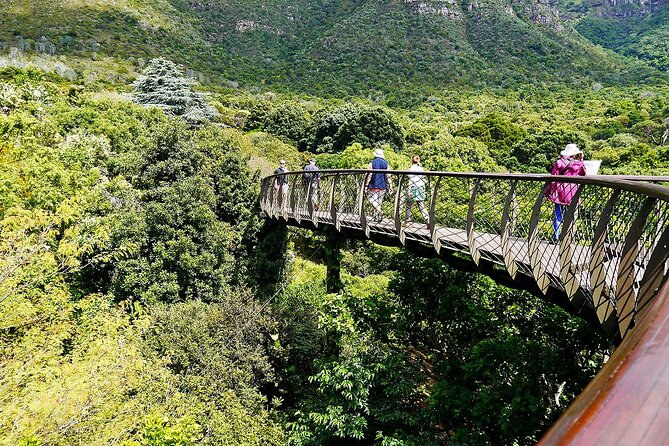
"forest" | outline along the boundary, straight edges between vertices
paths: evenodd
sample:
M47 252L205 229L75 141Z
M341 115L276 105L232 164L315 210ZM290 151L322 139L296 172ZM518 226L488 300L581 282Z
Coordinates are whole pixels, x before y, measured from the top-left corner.
M192 445L533 445L607 360L615 345L584 321L525 292L506 288L481 275L454 270L437 259L422 259L402 250L358 241L342 241L342 292L326 293L324 234L286 228L264 218L259 208L260 178L273 172L281 158L297 171L314 155L320 168L364 168L377 148L383 148L392 169L407 168L412 154L419 154L427 170L489 172L547 172L566 143L577 143L588 159L601 159L603 174L669 174L669 86L662 84L606 85L596 82L577 86L525 82L507 89L478 86L448 88L402 101L351 95L342 97L198 82L184 67L163 58L151 59L136 73L119 64L115 75L107 78L74 76L47 56L17 63L5 58L0 75L0 445L70 445L181 446Z

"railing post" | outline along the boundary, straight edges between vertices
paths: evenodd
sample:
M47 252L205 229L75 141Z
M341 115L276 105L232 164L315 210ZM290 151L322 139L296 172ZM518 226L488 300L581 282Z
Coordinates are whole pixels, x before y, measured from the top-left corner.
M370 233L370 229L367 223L366 216L364 210L364 197L367 177L371 173L365 173L362 181L360 187L358 195L358 207L361 227L366 236L369 237Z
M292 180L293 185L291 189L291 200L290 200L293 217L299 225L302 219L302 202L306 200L302 197L304 189L301 179L301 174L298 176L297 174L292 176Z
M639 242L647 219L650 213L653 209L657 200L649 196L645 201L631 226L630 230L625 240L621 259L619 265L616 286L616 298L618 309L618 323L621 336L624 337L633 321L636 310L636 292L634 288L638 267L637 262L639 255Z
M437 253L440 254L441 244L436 227L436 204L438 192L442 177L438 176L432 191L429 213L429 221L431 236L432 243Z
M270 217L275 218L276 214L276 208L277 204L275 203L276 199L275 194L276 196L276 187L275 185L276 179L273 178L269 186L269 203L268 210Z
M405 244L405 238L402 229L401 206L401 202L400 198L401 194L401 188L404 177L401 175L397 175L397 186L396 193L394 199L394 225L399 239L402 244Z
M501 248L505 265L510 276L514 280L518 270L518 266L513 257L510 247L510 238L513 228L515 225L515 218L513 215L513 207L515 203L516 189L518 184L518 180L512 181L509 193L507 197L503 211L501 226Z
M471 194L469 205L466 225L467 234L467 238L471 256L476 265L478 265L480 260L480 253L478 248L478 244L474 235L474 223L473 218L476 199L480 185L480 179L477 178L474 183L473 187L470 188L470 196Z
M263 212L266 213L266 191L267 191L266 187L267 179L261 179L260 198L260 207Z
M308 198L308 210L311 220L315 227L318 227L318 217L317 219L318 206L314 202L314 195L320 193L320 188L317 188L312 177L309 183Z
M288 220L288 216L291 212L294 219L297 213L296 208L295 201L296 203L295 192L296 189L295 184L298 179L298 175L289 175L288 178L289 179L288 184L288 200L289 204L288 208L283 208L285 209L284 214L284 219ZM292 176L293 181L290 181Z

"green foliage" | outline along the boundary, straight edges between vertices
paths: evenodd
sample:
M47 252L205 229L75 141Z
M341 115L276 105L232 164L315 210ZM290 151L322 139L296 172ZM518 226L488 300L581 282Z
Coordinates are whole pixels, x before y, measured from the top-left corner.
M373 158L373 154L374 150L370 148L365 148L359 143L353 143L340 153L334 154L322 154L317 156L318 165L324 169L366 169ZM388 146L381 146L384 150L384 155L389 164L390 169L400 170L410 167L410 159L393 152L392 148Z
M135 81L133 98L138 104L157 107L172 115L182 117L191 124L201 124L211 120L219 113L207 103L203 94L192 92L193 80L182 77L182 72L176 64L168 60L160 58L151 60L141 76Z
M157 300L171 302L194 298L212 302L232 283L240 283L245 273L245 265L235 260L236 254L254 242L245 231L260 223L251 213L255 205L255 182L243 158L222 130L207 128L192 132L175 121L156 131L156 137L144 154L136 184L142 194L131 198L126 212L120 213L114 236L117 244L132 243L138 247L138 255L110 266L115 294L121 298L138 299L148 303Z
M602 360L601 352L607 347L606 342L582 321L569 317L560 310L527 295L495 285L488 279L455 272L437 261L414 259L402 255L402 268L398 270L391 287L397 297L393 330L409 342L429 352L436 381L430 392L430 411L436 423L443 424L445 430L454 432L453 443L458 444L534 444L538 435L560 415L561 409L595 373Z
M534 173L545 173L549 172L554 163L558 158L560 153L564 148L566 144L575 143L588 156L588 147L583 137L578 132L568 129L557 129L553 130L547 130L537 134L531 135L521 141L517 142L512 148L511 153L512 158L509 161L508 167L512 170Z
M461 136L470 137L479 140L487 145L491 156L501 164L507 164L506 160L510 157L511 148L514 144L524 139L527 135L526 130L519 126L511 122L503 116L498 114L488 114L471 125L462 129L455 133L456 136Z
M202 438L202 428L190 417L185 417L178 420L176 424L171 424L169 417L162 417L156 414L151 414L146 421L142 434L142 438L138 441L127 442L125 446L187 446L195 444Z
M249 293L231 293L221 297L220 302L208 304L200 301L191 301L169 306L161 305L152 308L152 315L155 319L154 325L147 335L147 344L158 352L161 357L169 358L168 367L183 377L183 385L206 393L211 399L229 389L236 389L242 398L249 398L249 408L261 397L255 392L255 386L272 382L273 376L269 358L272 345L269 333L274 334L277 328L269 316L262 312L260 305L254 303Z
M163 56L189 67L188 76L235 88L239 86L285 90L340 97L358 93L391 106L413 106L443 88L519 87L526 84L583 86L595 81L620 84L666 81L666 8L648 8L623 2L622 10L609 14L591 14L597 23L611 21L610 30L588 32L584 20L576 24L582 35L565 26L553 8L524 1L514 5L512 14L500 3L469 9L461 4L369 3L358 0L337 3L297 1L290 4L278 2L270 9L252 0L190 4L182 1L148 0L133 5L105 0L92 4L81 1L6 0L0 18L5 25L0 31L1 48L16 47L11 62L26 57L47 61L64 75L86 79L95 75L102 84L130 78L145 67L146 60ZM618 49L628 58L602 51L582 36L589 38L597 45ZM624 20L600 18L618 13ZM591 7L579 2L581 8Z
M310 139L307 143L307 148L313 152L339 153L354 142L359 143L366 147L373 147L377 145L388 144L395 150L401 150L404 146L404 131L395 117L386 109L379 107L368 108L360 105L348 104L340 107L329 109L324 109L314 114L313 123L309 131Z
M456 273L438 261L418 260L397 250L354 242L343 249L344 293L327 296L322 252L314 255L319 239L299 240L280 223L260 220L257 204L258 178L251 169L270 174L279 159L286 158L292 171L301 168L308 154L296 148L317 150L320 168L365 168L375 147L383 147L391 168L405 169L415 151L429 170L480 171L519 170L545 172L568 141L587 149L585 156L602 159L604 173L669 173L669 151L666 144L669 93L665 87L563 89L527 86L517 91L442 91L431 96L413 95L389 70L383 76L393 82L392 93L369 92L379 102L410 101L415 108L391 110L356 100L347 103L247 90L218 89L213 96L231 128L205 126L195 129L155 108L145 108L98 84L73 85L64 78L31 70L0 70L0 99L10 110L0 117L0 372L6 378L0 391L0 444L250 444L342 444L425 445L448 444L530 444L553 421L596 370L608 345L587 327L546 304L476 276ZM333 16L322 17L322 28L358 8L368 24L377 16L414 24L394 3L382 12L376 4L353 3L331 8ZM277 51L274 35L264 28L239 32L249 53L260 48ZM340 79L368 69L352 66L332 77L325 62L319 69L332 82L310 87L341 94ZM529 63L551 64L540 52L556 49L539 37ZM441 17L419 17L428 26L415 32L426 37ZM264 71L270 84L287 72L276 66ZM469 197L456 196L457 207L443 212L465 212ZM111 14L107 30L118 30L121 14ZM255 76L241 61L237 66L247 80ZM452 29L442 26L434 38L442 41ZM363 57L389 65L375 51ZM462 63L484 68L484 64L474 57ZM235 5L212 6L214 14ZM373 76L346 89L379 80ZM146 23L160 23L159 16L149 15ZM496 74L472 70L481 79Z
M207 432L206 444L222 444L243 439L244 444L280 444L281 435L278 426L268 419L264 409L267 400L257 389L275 385L270 357L279 355L271 336L275 335L277 327L271 317L250 294L237 292L228 294L215 303L193 301L172 305L159 305L152 309L153 324L146 334L146 345L166 360L166 365L177 377L177 386L182 392L197 396L200 405L194 412L199 426L190 426L186 433L193 435L200 432ZM158 433L162 432L158 423Z
M282 106L274 108L266 117L264 127L265 130L276 135L283 136L291 140L296 144L301 143L303 139L307 138L307 130L309 123L307 115L304 109L292 104L286 104Z
M281 429L271 417L259 388L273 382L269 355L280 356L270 336L277 328L248 293L235 292L230 284L245 282L248 254L254 250L259 223L254 210L258 185L239 149L240 136L214 127L191 131L178 122L168 122L161 111L144 109L111 94L66 96L70 86L46 82L43 78L14 72L7 82L16 91L26 91L8 115L0 114L0 374L6 378L0 392L0 444L170 444L283 444ZM139 304L140 296L128 292L112 293L120 281L133 281L144 295L199 293L217 301L216 305L197 302L174 308ZM208 339L208 354L218 354L215 365L194 353L192 345L204 347L202 338ZM226 277L216 276L216 255L225 263ZM151 269L154 261L165 270Z
M418 429L425 420L409 414L418 409L418 388L421 378L407 354L396 350L377 339L372 331L365 328L360 322L356 312L360 309L372 310L365 301L357 302L361 298L348 293L344 295L325 295L318 301L312 298L310 303L318 316L318 326L330 341L319 359L314 361L315 373L308 377L308 385L300 391L301 398L295 413L295 420L288 425L291 430L290 444L319 444L358 440L369 441L377 436L382 429L390 438L394 433L400 436L407 429ZM382 286L370 291L370 301L375 298Z
M651 66L666 70L669 66L668 49L666 36L669 31L667 25L668 9L660 7L655 9L651 12L638 10L639 6L632 3L620 4L619 9L624 9L616 14L609 11L605 14L594 14L585 18L578 23L577 30L593 42L606 48L610 48L622 54L638 57L648 62Z
M441 135L434 140L428 142L422 146L417 148L416 153L421 157L421 161L425 169L439 171L464 171L493 172L501 170L486 148L485 144L473 139L466 137L453 137L449 135Z

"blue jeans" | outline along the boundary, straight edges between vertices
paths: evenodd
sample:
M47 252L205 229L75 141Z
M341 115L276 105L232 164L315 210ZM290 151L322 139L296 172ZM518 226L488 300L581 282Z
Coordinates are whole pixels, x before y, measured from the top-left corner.
M563 218L567 210L567 205L559 204L555 203L555 208L553 224L553 228L554 232L553 237L553 241L557 241L559 237L561 224L562 224Z

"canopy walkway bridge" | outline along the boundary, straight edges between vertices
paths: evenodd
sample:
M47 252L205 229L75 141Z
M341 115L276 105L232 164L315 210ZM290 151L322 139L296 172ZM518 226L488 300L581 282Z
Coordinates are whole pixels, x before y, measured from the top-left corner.
M261 208L268 217L305 229L334 228L343 238L367 238L381 244L403 246L420 256L437 256L457 268L480 272L505 285L529 291L585 319L620 344L601 371L538 444L621 445L669 445L669 283L666 279L669 253L669 188L656 183L669 181L669 177L600 176L574 177L542 175L431 172L383 171L391 176L394 187L380 201L366 190L368 177L381 171L355 170L321 170L318 177L308 176L311 172L300 171L263 178L261 190ZM556 184L573 192L570 204L561 208L562 220L556 221L555 205L544 197ZM407 207L407 196L413 197L412 205Z

